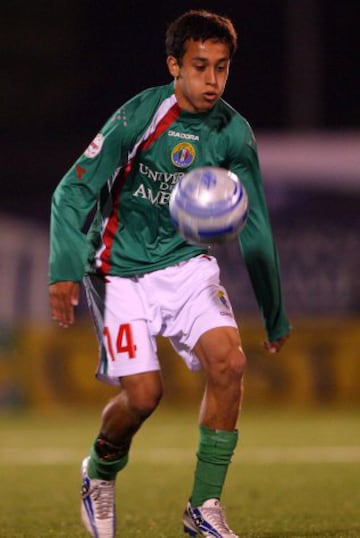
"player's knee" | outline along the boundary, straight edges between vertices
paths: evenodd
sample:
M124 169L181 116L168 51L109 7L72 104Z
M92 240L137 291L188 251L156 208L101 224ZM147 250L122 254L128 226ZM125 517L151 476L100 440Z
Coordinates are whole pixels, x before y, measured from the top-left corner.
M244 374L246 366L246 357L241 347L239 346L232 346L226 350L214 360L210 361L210 374L212 378L216 378L220 383L222 379L227 383L231 382L238 383L242 378Z
M226 371L227 375L233 376L237 379L241 379L244 375L246 364L246 357L241 347L232 347L226 355L223 362L223 369Z
M158 372L151 372L127 377L121 378L121 384L123 388L122 392L120 394L120 401L122 401L125 406L128 413L132 418L133 422L139 425L143 421L156 409L162 397L163 389L161 377Z
M142 391L140 393L131 395L128 400L129 406L132 412L138 419L141 422L150 416L157 407L161 400L163 393L162 387L157 387L156 390Z
M246 356L241 347L238 347L237 351L235 355L233 368L241 377L244 374L246 366Z

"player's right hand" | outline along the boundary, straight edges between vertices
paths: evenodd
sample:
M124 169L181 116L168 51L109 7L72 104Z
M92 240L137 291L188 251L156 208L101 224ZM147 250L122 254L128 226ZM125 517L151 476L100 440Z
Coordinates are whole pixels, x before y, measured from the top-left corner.
M77 306L79 302L80 284L76 282L69 281L55 282L49 286L49 290L50 310L52 319L57 321L60 327L66 328L74 323L75 318L74 313L74 306Z

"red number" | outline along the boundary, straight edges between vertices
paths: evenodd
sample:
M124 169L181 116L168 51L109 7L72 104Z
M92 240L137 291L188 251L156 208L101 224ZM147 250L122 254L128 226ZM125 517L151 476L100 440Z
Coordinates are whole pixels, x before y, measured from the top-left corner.
M115 359L115 358L112 345L110 332L108 327L104 327L103 333L107 341L108 346L108 351L110 355L112 361L116 360Z
M136 346L134 342L131 324L126 323L119 326L119 329L116 342L116 349L117 353L123 353L127 352L130 359L136 358ZM112 361L116 360L115 359L109 328L105 326L103 333L107 341L109 353Z
M128 352L130 359L135 358L136 354L136 347L134 343L133 337L132 328L130 324L120 324L116 345L117 351L119 353L124 352Z

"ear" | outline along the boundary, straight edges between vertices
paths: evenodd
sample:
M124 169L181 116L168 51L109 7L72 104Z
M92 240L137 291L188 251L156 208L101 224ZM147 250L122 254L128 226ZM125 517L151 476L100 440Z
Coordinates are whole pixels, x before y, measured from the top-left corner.
M178 78L180 71L180 67L177 60L174 56L168 56L167 61L167 65L170 73L174 78Z

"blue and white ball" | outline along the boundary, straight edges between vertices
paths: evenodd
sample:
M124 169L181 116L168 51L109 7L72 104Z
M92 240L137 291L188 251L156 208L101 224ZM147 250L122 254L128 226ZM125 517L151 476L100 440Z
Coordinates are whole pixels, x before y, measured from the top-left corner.
M200 245L220 244L231 240L244 228L248 214L248 197L245 189L237 175L226 169L215 167L199 167L186 174L178 181L171 194L169 204L171 218L179 233L189 242Z

